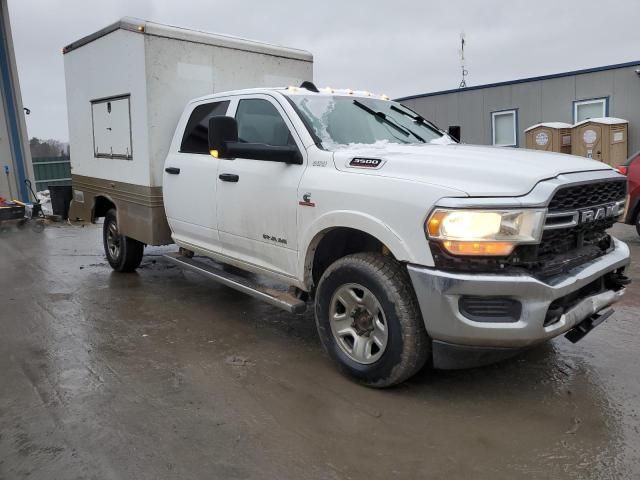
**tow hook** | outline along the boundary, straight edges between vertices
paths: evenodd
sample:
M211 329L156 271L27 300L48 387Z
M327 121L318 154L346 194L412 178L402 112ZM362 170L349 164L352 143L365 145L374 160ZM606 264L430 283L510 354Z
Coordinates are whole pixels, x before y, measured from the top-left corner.
M565 337L574 344L586 336L589 332L602 323L614 313L614 309L610 309L604 312L598 312L587 318L566 333Z
M622 273L623 272L617 271L619 272L612 272L605 276L605 284L607 288L617 291L625 287L631 283L631 279Z

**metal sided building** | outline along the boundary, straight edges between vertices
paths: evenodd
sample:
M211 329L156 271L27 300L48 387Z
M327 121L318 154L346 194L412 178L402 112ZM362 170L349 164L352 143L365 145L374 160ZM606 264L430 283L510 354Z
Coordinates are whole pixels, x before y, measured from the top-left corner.
M20 199L24 201L29 200L24 180L29 178L33 183L33 171L24 116L14 52L7 4L7 0L0 0L0 146L0 196L9 199Z
M608 116L629 120L629 152L640 151L640 61L620 64L556 74L451 90L407 96L398 100L446 130L449 126L459 126L461 139L464 143L520 147L525 147L525 129L543 122L561 122L573 124L587 119Z

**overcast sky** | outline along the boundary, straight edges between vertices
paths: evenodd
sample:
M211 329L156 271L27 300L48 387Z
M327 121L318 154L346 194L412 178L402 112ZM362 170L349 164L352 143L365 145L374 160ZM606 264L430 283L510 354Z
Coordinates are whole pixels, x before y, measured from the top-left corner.
M163 23L238 36L308 50L314 54L314 75L317 85L368 90L394 97L458 87L460 80L458 51L460 31L466 32L468 86L624 62L640 59L640 0L597 1L593 0L505 0L412 1L398 0L341 1L331 0L308 2L297 0L165 0L8 0L23 100L32 111L27 121L30 136L68 140L62 47L125 16L134 16Z

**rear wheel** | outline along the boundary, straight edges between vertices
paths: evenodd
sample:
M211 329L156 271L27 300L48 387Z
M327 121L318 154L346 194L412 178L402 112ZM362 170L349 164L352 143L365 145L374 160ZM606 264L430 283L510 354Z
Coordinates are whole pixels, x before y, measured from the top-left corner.
M638 235L640 235L640 208L639 208L636 214L635 219L635 225Z
M106 213L103 228L103 241L105 253L108 261L112 268L119 272L132 272L140 265L144 251L144 244L138 241L123 235L119 231L118 227L116 209L111 209Z
M403 265L392 258L373 253L360 253L341 258L331 265L323 274L316 293L316 321L320 338L326 350L343 372L369 386L381 388L398 384L412 376L423 367L430 353L430 345L406 269Z

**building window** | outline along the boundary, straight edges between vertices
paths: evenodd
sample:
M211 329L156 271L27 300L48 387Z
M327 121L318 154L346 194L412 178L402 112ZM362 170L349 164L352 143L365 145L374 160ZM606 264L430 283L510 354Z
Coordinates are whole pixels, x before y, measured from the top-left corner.
M492 144L495 146L509 146L513 147L517 146L517 110L504 110L506 111L492 112Z
M600 98L598 99L594 99L578 101L574 102L574 124L591 118L596 118L605 117L607 114L607 98Z

